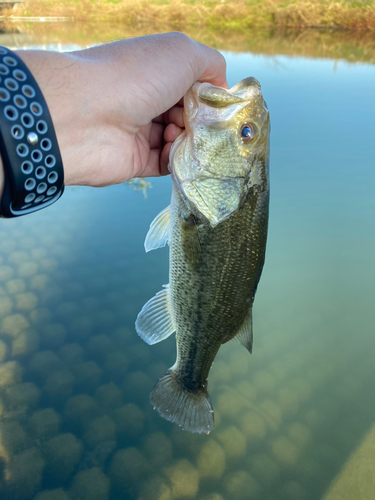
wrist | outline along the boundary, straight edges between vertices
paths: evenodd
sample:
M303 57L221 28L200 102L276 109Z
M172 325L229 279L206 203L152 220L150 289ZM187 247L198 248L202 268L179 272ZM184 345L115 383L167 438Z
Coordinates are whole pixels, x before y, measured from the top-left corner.
M3 165L1 157L0 158L0 202L2 196L4 184L4 174Z

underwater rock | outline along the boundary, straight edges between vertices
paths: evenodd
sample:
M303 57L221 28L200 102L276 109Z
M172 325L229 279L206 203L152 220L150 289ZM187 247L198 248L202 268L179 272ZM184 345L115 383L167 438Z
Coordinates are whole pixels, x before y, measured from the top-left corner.
M61 370L56 371L48 376L45 384L44 389L48 394L49 396L54 397L65 399L72 393L74 384L75 382L75 378L72 373L69 369L66 368Z
M40 328L44 327L46 324L50 323L51 319L51 315L50 311L46 308L42 307L34 309L30 312L28 316L32 324Z
M57 488L59 489L48 490L44 490L40 492L35 496L33 500L70 500L70 498L67 493L61 488Z
M197 461L197 464L200 477L205 477L220 478L224 472L226 463L225 453L222 447L214 440L210 439L203 447L199 454Z
M112 311L103 309L101 303L101 307L97 310L93 312L92 319L93 322L97 328L104 328L107 330L116 322L116 318L114 313ZM107 283L107 277L105 277L105 287L107 288L108 284Z
M259 454L261 455L249 456L247 462L251 468L252 473L258 481L266 486L276 482L280 480L281 474L281 469L279 464L272 458L266 454Z
M246 437L249 441L254 440L261 439L265 436L266 432L266 421L265 417L261 414L254 411L250 411L244 415L241 421L241 430Z
M230 474L225 478L224 485L230 499L233 500L247 500L255 497L259 495L261 489L259 483L246 472L244 471L237 471Z
M95 297L93 297L87 296L83 298L81 302L82 307L91 312L92 311L93 311L101 306L101 302Z
M270 373L264 370L261 370L256 373L252 380L252 381L257 390L258 389L260 394L270 394L274 392L277 384L277 379Z
M217 401L216 406L218 410L222 416L234 417L236 415L241 411L244 406L244 402L243 398L238 395L234 390L228 388L223 391L219 396Z
M238 348L238 351L234 352L231 356L229 362L232 378L237 378L244 377L249 370L250 366L251 359L248 352L242 350L242 349Z
M284 436L279 436L274 442L272 446L272 452L275 458L280 462L286 465L291 466L295 465L299 455L299 451L296 445L288 438Z
M20 293L15 296L16 300L16 307L18 310L25 311L30 311L36 308L36 307L38 303L38 299L36 295L34 293L30 292L26 292L24 293Z
M50 273L54 271L58 266L58 264L56 260L52 258L47 258L43 259L40 259L39 264L40 270L46 272L46 273Z
M16 361L10 361L0 364L0 387L4 387L11 386L16 384L21 383L23 370L20 364Z
M134 338L134 335L129 329L125 328L116 328L110 336L111 339L116 347L116 350L125 351L125 353L129 346L129 345Z
M140 364L144 366L150 362L152 358L152 350L149 345L143 342L140 342L138 337L134 343L127 346L126 352L133 366L138 367Z
M29 419L28 424L31 432L34 437L38 439L43 439L50 438L58 433L61 421L60 415L52 408L46 408L34 412Z
M63 367L62 363L57 355L53 351L49 350L44 350L36 353L31 359L28 365L28 371L37 376L41 381L45 381L46 378L52 373L59 370Z
M14 251L16 252L12 252L9 257L8 260L10 263L18 265L24 262L29 260L30 257L28 252L22 251Z
M10 386L6 391L5 398L7 411L14 417L21 419L25 417L27 412L37 406L40 398L40 390L36 385L30 382Z
M72 366L72 369L77 379L76 388L78 391L82 391L86 392L88 390L94 389L99 383L103 375L103 370L93 361L89 361L85 362L82 362L75 366Z
M45 326L41 329L43 344L47 347L54 347L52 348L60 347L64 343L66 336L66 328L62 324L58 323L52 323L54 324L49 324Z
M25 316L20 314L14 314L4 318L1 324L1 333L15 337L20 333L30 327L29 323Z
M125 354L118 351L114 351L107 354L104 367L109 371L114 374L124 375L127 370L129 362Z
M30 255L31 255L32 259L37 260L39 260L45 258L47 255L47 251L45 248L41 247L33 248Z
M206 495L202 497L199 497L199 500L225 500L223 496L217 493L213 493Z
M6 465L4 472L4 480L6 493L10 498L20 500L28 500L35 492L41 484L44 465L44 460L39 450L35 447L25 450L18 454L11 456L9 461Z
M134 404L130 403L114 410L112 415L113 419L116 424L118 434L124 437L129 436L136 436L140 434L144 427L144 416L142 412L139 407Z
M177 426L172 427L171 437L174 448L183 456L190 452L195 458L199 453L205 441L200 434L196 434L188 433ZM158 416L156 412L152 413L155 415L155 420L157 423ZM216 418L215 420L215 427L216 425Z
M317 481L320 476L321 478L322 472L319 461L315 459L308 457L304 457L306 458L301 458L296 466L296 470L297 470L300 477L304 480L313 481Z
M38 270L38 265L36 262L30 261L25 261L18 266L18 276L23 277L30 277L36 274Z
M69 344L66 344L61 347L58 352L59 356L63 362L70 366L72 365L74 366L82 362L84 358L84 351L82 347L77 343L73 343Z
M73 302L61 302L58 306L56 312L56 313L62 320L71 319L75 316L77 316L80 312L80 308L77 303Z
M79 472L73 479L72 487L69 492L69 496L71 500L107 500L110 489L110 480L99 468L96 467Z
M37 241L33 238L28 236L25 236L30 233L28 232L29 231L25 232L23 237L21 238L19 238L18 245L19 248L23 248L24 249L29 250L36 246Z
M94 447L102 441L115 440L116 438L116 425L114 421L107 415L103 415L103 416L96 418L87 424L83 439L90 447Z
M258 406L259 410L263 412L267 417L267 422L270 427L275 430L279 427L282 420L282 413L280 407L273 401L268 399L261 402Z
M15 421L4 421L0 423L0 457L4 462L8 462L12 456L19 452L26 447L27 441L27 436L25 431L23 427L19 422Z
M40 336L37 331L33 329L28 329L30 330L20 332L12 341L11 348L11 353L13 357L22 356L26 356L38 350L40 342Z
M80 394L72 397L67 400L64 411L65 415L71 420L82 425L86 426L88 422L97 416L99 412L99 408L97 404L94 399L90 396L86 394Z
M12 310L13 306L13 302L11 301L9 297L3 296L1 296L0 299L0 318L7 316Z
M245 381L247 380L243 380L234 385L235 390L239 393L242 398L245 398L246 403L252 402L256 399L257 395L257 391L251 382Z
M114 346L112 341L110 337L102 334L100 335L91 336L87 344L87 349L91 355L98 359L102 359L112 351L114 350Z
M287 433L290 438L294 443L297 446L302 449L310 442L312 437L310 431L306 427L299 423L294 423L289 426Z
M76 438L73 434L69 433L60 434L52 438L44 444L43 449L46 462L46 474L49 478L57 482L63 482L67 480L72 473L73 473L81 458L83 450L83 445L81 441Z
M147 369L147 374L151 379L152 380L157 380L161 376L167 371L168 367L169 366L164 363L160 362L155 362L157 363L150 364L150 365ZM215 415L215 420L216 418L216 413Z
M109 384L104 384L99 386L96 391L94 397L99 407L105 410L105 411L112 410L121 405L122 401L122 391L112 382L107 383Z
M174 465L165 469L164 472L168 478L171 486L172 498L193 498L197 495L199 484L199 475L197 471L187 459L180 460Z
M308 498L307 492L296 482L292 481L290 481L281 487L280 491L280 495L283 500L307 500Z
M112 441L103 441L98 444L93 450L85 452L83 457L81 460L80 467L83 469L97 467L104 469L107 460L116 448L117 444L113 439Z
M7 281L11 280L14 274L14 270L11 267L7 266L0 266L0 282Z
M25 281L21 279L14 279L7 282L6 285L7 292L10 294L16 294L24 292L26 287Z
M216 361L214 361L214 362L211 369L210 378L210 384L213 386L217 384L219 382L229 382L231 379L232 374L231 372L231 368L227 364L220 360Z
M231 426L218 433L217 439L221 444L225 451L225 454L230 458L234 458L244 456L246 452L246 438L235 426Z
M310 428L314 428L319 426L323 424L325 422L326 418L323 413L319 410L314 408L310 408L306 413L305 418L306 423Z
M84 340L90 337L92 331L95 324L93 320L90 316L80 316L72 319L70 326L71 335L78 340Z
M291 382L290 386L292 390L297 397L299 401L304 402L308 401L311 397L312 393L312 388L310 384L306 381L302 379L295 379Z
M152 466L158 469L162 466L166 465L171 461L173 453L173 448L171 440L162 432L156 432L151 434L147 437L143 447L143 452L144 454L150 462Z
M49 279L48 275L44 274L40 274L33 276L30 280L30 288L34 290L40 290L40 291L45 289L48 283Z
M119 450L115 453L112 459L109 470L109 475L114 485L123 492L125 492L133 485L138 484L144 478L148 476L150 469L149 464L145 457L141 454L137 448L131 447L133 448L128 448Z
M147 374L142 371L136 371L130 373L126 378L124 383L122 384L122 388L124 393L127 398L131 398L137 401L144 394L148 394L152 388L155 383L149 378Z
M6 343L4 341L0 339L0 363L2 363L6 358L8 354L8 347Z
M278 404L281 410L285 416L289 417L295 415L299 410L300 406L300 402L298 396L290 387L284 387L279 390L278 395Z
M172 500L171 491L168 484L164 478L160 476L156 475L148 479L141 489L140 495L138 500Z

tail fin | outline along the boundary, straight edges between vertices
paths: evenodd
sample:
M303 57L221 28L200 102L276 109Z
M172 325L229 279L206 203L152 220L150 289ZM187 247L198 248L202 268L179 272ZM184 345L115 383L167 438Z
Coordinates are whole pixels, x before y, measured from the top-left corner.
M181 426L185 430L194 433L208 433L212 431L214 424L214 416L212 407L207 390L204 388L195 392L184 389L179 382L173 366L159 380L156 384L151 394L151 402L162 417Z

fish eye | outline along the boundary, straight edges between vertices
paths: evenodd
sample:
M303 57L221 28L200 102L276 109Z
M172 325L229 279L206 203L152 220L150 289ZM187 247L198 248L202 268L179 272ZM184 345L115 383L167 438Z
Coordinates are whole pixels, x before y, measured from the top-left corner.
M257 127L254 124L250 123L246 123L242 125L240 133L243 143L247 144L253 142L256 137L257 137L258 133Z

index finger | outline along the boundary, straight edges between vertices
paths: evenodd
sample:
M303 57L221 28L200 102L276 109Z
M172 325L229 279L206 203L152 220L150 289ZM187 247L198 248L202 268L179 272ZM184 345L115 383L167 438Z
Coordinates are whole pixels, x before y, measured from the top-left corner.
M207 82L213 85L228 88L228 85L226 77L226 62L224 57L221 53L214 49L194 40L194 42L197 46L197 58L196 62L197 66L196 71L196 80L202 82Z

